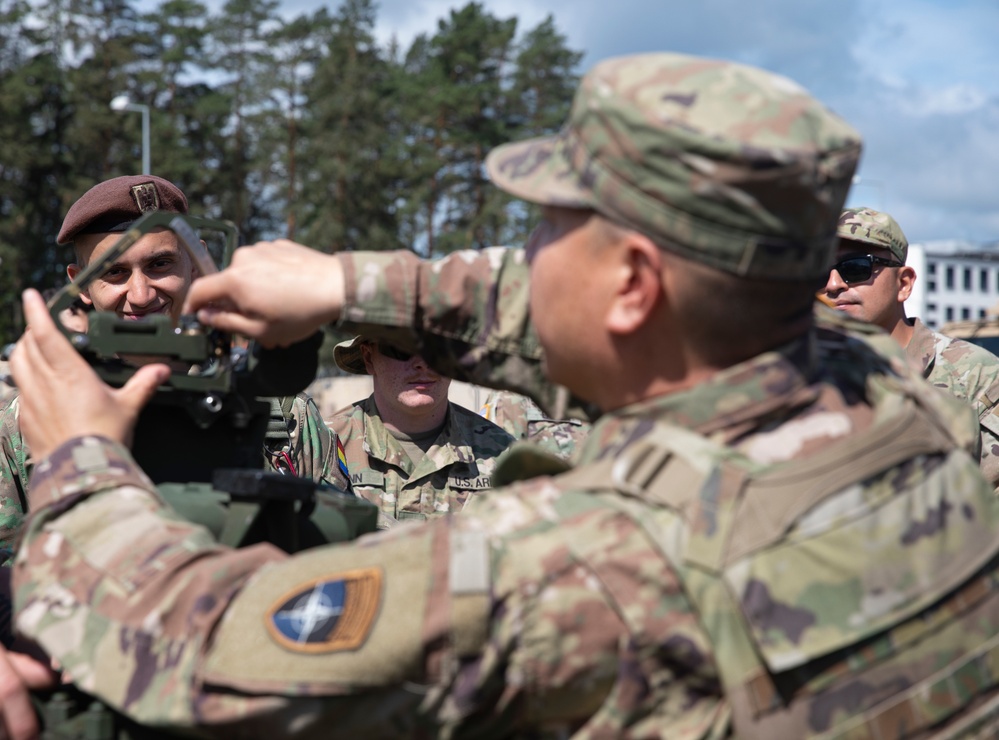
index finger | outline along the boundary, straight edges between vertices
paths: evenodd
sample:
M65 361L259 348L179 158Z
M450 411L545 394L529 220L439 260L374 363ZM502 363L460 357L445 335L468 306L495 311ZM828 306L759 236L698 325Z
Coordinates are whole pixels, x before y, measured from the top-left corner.
M22 302L26 323L28 328L38 331L44 331L55 326L48 309L41 295L36 289L28 288L22 292Z
M186 314L194 313L199 309L213 303L224 301L231 304L232 280L230 274L226 269L221 272L200 277L194 280L185 299L182 311Z

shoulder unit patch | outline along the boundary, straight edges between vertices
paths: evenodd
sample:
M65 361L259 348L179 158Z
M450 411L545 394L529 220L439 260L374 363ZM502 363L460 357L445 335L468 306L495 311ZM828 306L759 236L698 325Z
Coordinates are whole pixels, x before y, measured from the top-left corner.
M380 568L364 568L331 575L302 584L276 602L267 612L267 628L270 635L282 647L296 652L313 653L324 653L357 649L364 643L376 618L382 595L382 572Z

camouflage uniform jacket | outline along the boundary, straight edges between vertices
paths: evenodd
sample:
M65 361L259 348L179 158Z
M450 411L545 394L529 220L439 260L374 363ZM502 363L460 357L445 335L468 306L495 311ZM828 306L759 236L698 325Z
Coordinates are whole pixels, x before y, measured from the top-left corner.
M33 512L14 569L16 626L54 656L80 686L147 723L216 728L219 734L261 737L321 736L410 737L428 730L442 736L504 736L528 728L581 737L810 737L828 730L888 738L949 721L967 702L994 695L999 605L995 498L967 452L977 437L966 412L899 362L886 359L862 339L820 328L781 348L725 370L699 386L620 409L598 420L572 471L555 459L514 454L499 467L565 470L493 491L462 513L289 557L268 546L229 551L170 513L121 447L93 438L72 439L35 470ZM393 291L365 304L351 291L354 311L399 327L421 314L436 346L428 303L404 298L420 294L432 301L444 334L463 335L441 297L465 285L517 255L459 255L428 272L403 255L348 258L364 275L387 275ZM515 345L490 302L469 315L487 346ZM520 382L530 377L529 362L509 356ZM429 291L404 288L425 279Z
M526 440L541 450L568 460L585 439L590 430L590 423L575 419L559 420L548 418L544 413L530 398L507 391L498 391L494 390L486 397L479 414L500 426L516 439Z
M414 462L400 444L384 426L372 396L334 414L327 422L342 444L354 492L378 505L386 516L396 519L422 519L462 509L469 497L491 487L491 476L497 458L514 440L503 429L459 405L449 403L445 424L434 444L418 463Z
M980 466L984 476L999 491L999 411L996 407L999 402L999 358L983 348L969 342L943 335L930 329L918 319L914 319L914 333L906 349L906 356L931 384L965 401L973 407L979 420L981 437Z
M336 456L336 440L323 421L314 402L304 393L292 398L281 399L287 438L269 441L265 453L265 465L268 469L281 471L336 486L345 490L349 487ZM18 418L19 404L16 396L6 404L0 416L0 551L0 561L6 560L28 507L29 478L33 465L29 449L21 435Z
M9 368L7 362L0 360L0 405L5 405L16 395L17 391L16 387L9 381Z

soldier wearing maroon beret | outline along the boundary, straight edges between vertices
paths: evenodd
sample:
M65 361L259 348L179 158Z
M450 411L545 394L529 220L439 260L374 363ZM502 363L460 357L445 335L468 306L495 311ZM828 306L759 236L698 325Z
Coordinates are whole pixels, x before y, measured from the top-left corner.
M179 315L184 296L194 276L194 267L188 254L180 246L172 231L160 229L142 237L108 272L94 281L81 295L83 301L97 310L115 311L126 318L135 318L158 313L168 313L176 319ZM57 237L58 244L72 244L76 260L66 268L71 280L93 259L100 257L137 220L149 212L162 211L184 214L188 212L188 202L182 191L165 179L150 175L117 177L100 183L83 194L68 211Z
M113 312L129 320L162 313L178 319L187 293L198 270L174 232L162 227L144 235L81 293L81 300L93 310ZM66 268L70 279L113 246L138 219L152 211L187 214L189 202L181 190L165 179L150 175L118 177L99 183L84 193L69 209L56 240L61 244L72 244L76 260ZM266 461L272 468L345 488L350 486L335 457L335 441L313 401L303 393L293 398L273 400L272 413L285 419L289 432L287 444L272 443L264 450ZM30 452L21 435L19 398L14 397L0 413L0 562L6 560L29 503ZM128 361L138 364L145 359L129 356ZM71 327L85 331L85 325Z
M173 232L167 229L159 229L144 235L103 274L95 279L79 297L88 310L112 311L125 318L138 319L148 315L167 314L176 320L180 315L183 301L196 274L194 263ZM188 211L188 200L179 188L165 179L151 175L114 177L89 188L68 210L57 238L58 244L72 244L75 260L65 269L70 279L114 245L137 220L149 212L162 211L184 214ZM28 506L29 475L32 468L29 449L21 434L19 398L15 396L6 404L0 417L0 563L5 559ZM86 331L87 313L70 317L62 314L61 319L70 328ZM129 361L140 362L141 358L129 357Z

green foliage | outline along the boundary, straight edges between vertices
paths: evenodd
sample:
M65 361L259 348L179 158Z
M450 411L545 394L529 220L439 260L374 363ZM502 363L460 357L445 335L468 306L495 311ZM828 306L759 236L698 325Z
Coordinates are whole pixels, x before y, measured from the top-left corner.
M54 243L63 216L71 203L98 180L141 171L141 115L110 110L108 102L119 93L151 108L151 169L185 189L193 214L234 220L245 243L284 235L325 251L409 248L424 254L524 240L533 215L522 203L515 204L487 182L483 164L488 151L504 141L555 131L567 114L581 54L570 49L551 17L519 37L517 19L492 16L481 3L471 2L438 21L436 32L417 37L407 49L378 43L375 0L343 0L339 6L288 19L281 15L276 0L228 0L213 14L200 0L164 0L155 8L131 0L0 0L0 277L0 343L14 340L21 330L18 295L25 286L47 287L62 284L70 251Z

